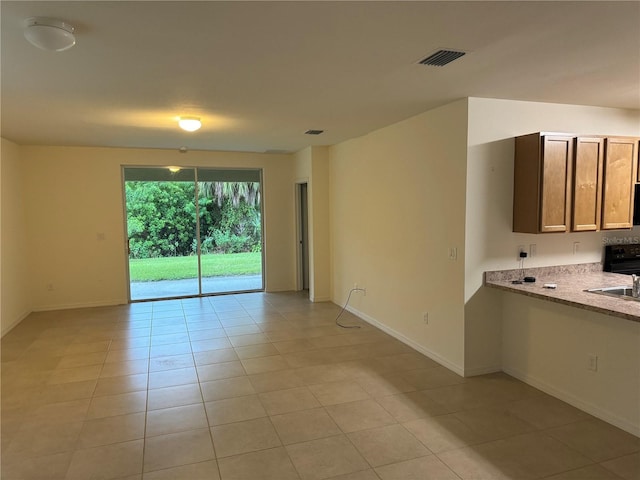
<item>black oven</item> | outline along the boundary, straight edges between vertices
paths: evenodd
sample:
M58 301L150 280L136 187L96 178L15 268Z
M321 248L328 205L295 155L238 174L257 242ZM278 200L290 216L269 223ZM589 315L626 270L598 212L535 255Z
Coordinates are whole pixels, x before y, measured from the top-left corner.
M609 245L605 246L604 271L615 273L640 275L640 244L621 244L619 245Z
M634 201L633 224L634 225L640 225L640 183L636 183L638 184L635 184Z

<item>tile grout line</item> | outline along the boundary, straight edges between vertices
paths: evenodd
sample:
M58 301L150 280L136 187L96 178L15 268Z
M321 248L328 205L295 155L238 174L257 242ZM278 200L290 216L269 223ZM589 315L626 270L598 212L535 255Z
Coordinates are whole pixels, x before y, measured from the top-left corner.
M151 349L153 333L154 306L154 302L151 302L151 312L149 336L149 343L147 359L147 367L146 371L147 379L147 386L145 393L146 396L145 401L144 424L143 431L143 444L141 464L141 473L140 471L141 479L144 475L145 460L147 453L147 420L149 409L150 369L151 363Z
M73 450L71 452L65 472L65 479L68 476L75 456L75 453L79 451L78 447L82 433L84 430L85 426L89 420L87 417L94 399L101 373L104 369L106 361L113 339L113 332L109 336L109 343L107 347L106 353L97 376L90 396L88 405L82 420L82 425L74 442Z
M185 323L187 330L193 363L196 374L196 378L198 383L198 388L202 402L202 408L203 408L213 454L213 459L215 462L219 478L222 479L222 474L218 460L215 444L213 437L212 427L209 421L209 416L205 404L200 377L194 352L192 346L191 333L188 326L185 314ZM207 300L213 310L214 315L218 318L214 307L209 300Z

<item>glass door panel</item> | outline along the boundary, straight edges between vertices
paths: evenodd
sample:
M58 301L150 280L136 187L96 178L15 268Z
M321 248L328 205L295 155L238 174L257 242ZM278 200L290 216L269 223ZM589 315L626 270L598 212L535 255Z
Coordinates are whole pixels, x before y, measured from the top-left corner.
M264 288L263 277L261 187L261 171L245 169L209 169L201 168L197 170L198 180L199 229L201 237L201 256L202 294L209 294L260 290Z
M124 168L124 178L127 232L129 259L130 300L140 300L199 295L199 283L198 238L196 215L196 186L194 169L181 169L173 172L167 168L141 168Z

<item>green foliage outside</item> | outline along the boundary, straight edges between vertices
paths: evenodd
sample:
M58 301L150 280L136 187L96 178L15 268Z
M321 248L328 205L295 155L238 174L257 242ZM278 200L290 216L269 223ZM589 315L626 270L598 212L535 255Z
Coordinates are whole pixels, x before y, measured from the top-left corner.
M197 278L197 256L183 256L179 257L136 259L130 259L130 278L132 282L187 279L192 278ZM220 254L201 255L202 278L217 276L256 275L261 274L261 252L250 253Z
M126 181L125 186L127 209L127 219L130 259L146 259L170 257L187 257L197 255L195 192L195 184L191 182L170 182ZM240 184L232 182L220 183L203 183L199 187L198 207L200 212L201 254L224 253L245 253L261 251L260 207L259 185L254 183Z

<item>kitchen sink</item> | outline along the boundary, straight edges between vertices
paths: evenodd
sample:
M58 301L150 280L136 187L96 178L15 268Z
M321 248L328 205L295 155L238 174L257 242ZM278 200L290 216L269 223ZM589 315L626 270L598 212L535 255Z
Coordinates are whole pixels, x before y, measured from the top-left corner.
M614 287L610 287L590 289L586 290L587 292L605 295L616 297L620 297L625 299L630 300L640 301L640 298L632 296L632 287L628 286L616 286Z

